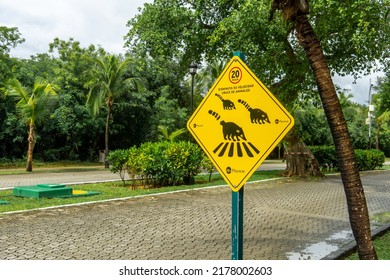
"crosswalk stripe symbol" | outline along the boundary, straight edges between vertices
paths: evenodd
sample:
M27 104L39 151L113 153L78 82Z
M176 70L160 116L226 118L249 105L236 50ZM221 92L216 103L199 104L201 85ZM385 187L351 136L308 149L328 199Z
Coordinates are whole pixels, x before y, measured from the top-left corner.
M223 142L221 142L213 151L214 154L218 151L223 144Z
M239 142L237 142L237 151L238 157L242 157L243 156L241 147Z
M227 148L229 143L225 143L225 144L218 156L221 157L223 156L226 150L226 148Z
M248 143L257 155L258 154L261 152L250 142L248 142Z
M228 149L227 155L229 157L234 157L234 153L235 147L236 145L237 155L239 157L244 157L243 150L245 150L247 156L250 157L254 157L254 153L258 154L261 152L250 142L221 142L213 151L214 154L218 153L218 157L223 157Z
M230 146L229 152L228 156L231 157L233 156L234 148L234 142L232 142Z
M247 143L243 143L243 146L249 157L253 157L253 154L252 153L246 144Z

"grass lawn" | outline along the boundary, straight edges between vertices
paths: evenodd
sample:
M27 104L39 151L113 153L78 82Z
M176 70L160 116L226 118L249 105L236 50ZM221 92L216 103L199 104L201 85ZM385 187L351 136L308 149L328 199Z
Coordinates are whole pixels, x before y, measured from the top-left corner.
M387 230L384 234L374 239L374 246L376 250L378 257L378 259L383 260L390 260L390 230ZM372 222L373 221L383 223L385 224L390 223L390 212L387 212L383 213L377 214L370 218ZM346 258L346 259L351 260L358 260L358 255L359 254L355 253Z
M374 246L376 250L378 257L379 260L390 260L390 231L387 231L384 235L379 237L374 240ZM358 260L358 255L356 252L347 258L347 260Z
M210 183L208 180L208 175L200 175L195 177L195 184L191 185L184 185L154 188L153 187L147 188L140 187L135 189L134 190L130 182L127 182L125 187L121 181L116 182L75 185L71 187L76 190L91 191L101 192L100 194L91 196L72 197L66 198L30 198L16 197L12 194L12 190L6 190L0 191L0 200L6 201L10 204L0 205L0 213L13 211L28 210L40 208L95 201L136 196L182 190L186 190L219 185L226 185L226 183L219 174L213 174ZM281 177L281 171L275 170L270 171L258 171L254 173L248 181L254 181Z
M390 260L390 231L387 232L387 233L380 237L379 237L375 240L374 241L374 245L376 249L378 256L379 259L382 260Z

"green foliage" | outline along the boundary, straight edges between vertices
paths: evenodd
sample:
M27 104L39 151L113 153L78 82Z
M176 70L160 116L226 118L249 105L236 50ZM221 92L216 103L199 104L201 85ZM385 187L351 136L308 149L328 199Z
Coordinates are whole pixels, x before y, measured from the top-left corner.
M110 171L114 173L118 173L124 185L125 183L126 166L128 161L129 155L129 150L126 150L119 149L109 153L108 160L111 162Z
M126 69L126 66L131 60L124 60L117 56L113 55L110 55L95 59L95 66L91 72L91 78L84 86L89 89L87 103L90 107L94 115L98 114L102 105L105 105L110 108L116 100L122 95L124 94L125 80L124 74Z
M127 161L125 166L126 170L129 175L130 179L134 182L135 179L138 174L141 178L144 174L143 173L143 163L146 162L146 158L137 147L134 146L127 150L128 156Z
M390 110L389 110L387 111L386 111L378 117L377 118L377 124L376 139L380 149L384 152L387 157L390 157Z
M314 98L305 98L296 102L293 110L292 110L296 123L296 127L302 139L306 144L311 146L332 145L333 143L328 123L327 123L323 108L319 105L319 101ZM351 101L352 94L347 91L338 89L338 94L340 102L352 141L354 149L365 149L368 145L368 126L365 122L365 118L367 117L368 107Z
M238 50L247 54L247 63L251 68L266 85L273 85L277 95L285 95L280 101L289 103L306 88L312 88L315 83L310 67L301 47L291 33L292 27L276 16L272 22L268 21L271 1L253 0L249 1L191 0L158 0L146 5L140 13L128 22L129 31L126 37L126 43L132 49L156 58L162 57L180 62L176 72L184 71L193 60L200 62L204 60L210 62L220 59L225 60L232 55L232 50ZM310 19L324 49L331 71L342 75L366 73L377 66L378 60L384 67L388 62L388 44L389 40L388 9L383 1L359 0L346 1L328 0L310 1Z
M19 118L16 113L9 112L4 115L3 122L0 126L1 126L0 135L0 153L1 157L8 158L11 162L16 156L14 155L20 155L24 154L27 148L26 143L26 126L24 122L21 122Z
M309 99L307 100L303 100L295 106L294 110L292 110L295 120L295 127L298 131L300 136L305 143L306 144L311 146L324 145L329 145L333 144L330 131L324 112L324 111L321 107L316 104L313 104L314 99Z
M211 161L207 156L206 154L203 154L202 163L201 161L201 166L202 170L206 171L209 175L209 182L211 181L211 177L213 172L216 170L214 165Z
M161 127L163 127L169 131L176 131L178 126L182 128L185 127L185 124L188 119L188 110L185 108L180 108L178 100L171 96L171 90L172 90L169 86L165 86L161 88L161 94L156 100L154 104L154 112L155 114L152 121L156 124L157 130Z
M106 116L105 141L105 156L109 150L109 135L112 111L114 103L116 102L127 93L129 89L134 88L140 93L144 88L143 84L139 78L125 76L127 68L131 62L131 58L122 59L122 57L114 55L107 55L102 57L95 59L95 65L90 74L90 80L85 85L89 90L87 102L94 116L98 115L103 104L104 104L107 111ZM105 157L105 167L108 168L108 163Z
M185 142L183 141L178 143L178 151L181 152L186 155L183 159L184 161L183 166L184 174L184 178L185 182L190 182L187 180L192 180L193 177L199 173L203 158L203 153L199 146L190 142Z
M376 94L373 95L373 99L374 103L376 106L375 110L377 115L381 115L387 111L390 110L390 69L387 69L387 73L384 77L378 78L377 84L378 85L374 87L376 90Z
M389 251L390 243L390 231L388 230L384 232L384 233L374 237L373 242L378 256L378 260L390 260L390 249ZM348 260L359 260L358 252L354 252L354 253L346 258ZM373 219L376 220L376 216L383 215L383 216L387 216L386 222L384 223L388 223L389 212L385 212L374 216Z
M385 156L383 152L375 149L367 150L356 149L355 152L356 160L358 168L361 171L373 170L377 168L381 168L385 160ZM327 170L338 170L337 158L336 151L334 146L315 146L309 148L319 163L321 168Z
M373 150L355 150L356 159L357 159L358 168L360 171L373 170L382 167L384 162L385 162L385 156L383 152L382 151L371 149Z
M88 93L85 85L91 85L99 79L95 74L97 70L95 66L97 58L103 59L107 55L105 51L92 45L87 48L82 48L80 43L71 38L66 41L56 38L50 45L49 53L33 56L28 59L11 58L7 53L0 53L0 91L5 91L5 82L16 77L26 89L32 88L35 80L47 80L54 81L61 89L61 94L58 99L58 107L45 118L43 123L37 126L37 142L34 150L37 158L45 161L72 160L83 160L96 161L98 153L104 146L104 130L108 108L102 104L100 116L93 118L92 113L85 105ZM157 126L162 125L167 127L169 132L174 132L185 126L185 122L188 118L188 91L182 84L182 77L176 73L177 65L176 61L151 60L147 57L134 57L127 53L126 57L117 56L118 61L129 60L121 76L123 83L120 87L120 92L114 96L109 127L110 146L113 150L140 144L146 141L154 141L158 139ZM22 158L26 149L26 131L25 124L18 119L14 101L1 94L0 99L0 157L11 159L16 158ZM187 135L183 133L180 138L185 139ZM135 77L142 77L142 82ZM142 88L143 83L147 89ZM177 137L173 134L168 136Z
M101 117L93 119L90 111L86 110L85 104L89 89L100 90L95 82L103 82L103 77L98 75L98 59L112 66L111 70L117 69L109 60L120 63L131 59L119 77L124 81L123 85L112 87L121 90L114 96L109 124L110 145L112 149L121 149L146 142L159 140L158 126L165 126L168 132L173 132L185 126L189 114L191 81L187 66L192 62L204 63L195 77L195 104L199 103L219 74L234 49L246 52L248 65L277 96L286 105L299 94L302 100L312 101L314 81L301 47L291 33L291 27L276 16L273 22L268 21L270 1L168 0L157 0L145 5L143 10L128 23L129 31L125 40L130 49L125 56L108 55L104 49L91 45L85 48L77 41L72 38L65 40L55 38L49 46L48 53L35 55L27 59L11 58L8 51L24 41L16 27L0 27L0 88L4 88L5 82L12 78L18 79L28 89L39 79L54 81L62 89L57 109L44 119L44 126L37 127L36 155L43 160L62 160L67 159L96 160L98 152L104 145L105 116L108 112L105 99L96 98L102 111ZM365 0L341 1L318 0L310 2L311 10L309 16L325 50L332 73L347 74L358 74L374 67L378 61L386 67L389 33L387 2ZM26 135L25 124L18 121L14 103L0 95L0 157L12 158L22 158L26 147ZM296 115L296 122L302 137L308 145L329 145L333 142L321 107L316 104L302 108ZM372 101L376 106L373 136L379 128L379 147L390 156L390 125L383 116L381 125L375 121L389 108L388 77L380 80ZM364 122L368 110L346 102L344 110L355 149L368 147L368 129ZM141 76L147 90L139 90L140 79L130 80ZM184 133L179 139L186 139Z
M0 53L7 53L11 50L10 49L15 47L19 44L23 43L26 40L21 37L21 33L19 31L17 27L12 27L0 26Z
M373 97L373 104L375 104L375 110L374 114L376 118L376 139L378 146L378 148L384 152L386 156L390 157L390 71L387 70L386 76L382 78L378 79L378 84L375 88L377 92Z
M169 133L167 127L166 127L162 125L158 126L158 129L161 134L159 138L161 139L159 140L164 140L173 142L174 141L181 135L185 133L187 130L184 128L182 128L178 130L176 130L171 133Z
M34 148L38 137L36 137L35 126L39 124L43 124L50 116L58 100L57 92L59 89L58 85L50 83L37 79L34 83L32 90L24 86L16 79L10 79L7 83L4 94L16 100L16 110L19 114L22 123L26 123L28 126L28 136L27 165L26 170L31 172L32 170Z
M57 93L59 89L58 85L46 82L39 79L36 80L32 89L27 88L22 85L17 79L11 79L8 83L5 91L5 95L9 96L17 101L16 107L23 121L27 123L38 124L43 122L49 117L54 106L57 100Z
M338 166L337 162L336 153L334 146L314 146L309 148L312 153L317 160L321 168L329 171L330 170L338 170Z
M109 157L111 166L111 171L120 175L123 181L124 176L122 175L125 169L133 181L138 176L147 184L151 184L155 186L177 185L185 182L189 182L191 178L199 173L203 157L203 153L199 147L192 143L183 141L173 142L164 141L155 143L149 142L142 144L139 148L133 147L127 150L118 150L111 152Z
M327 60L333 70L341 75L363 73L368 74L372 68L376 67L376 59L379 59L384 67L389 61L387 52L390 33L390 26L388 23L388 16L389 10L388 1L357 0L349 1L325 0L317 0L315 1L310 1L310 12L315 20L315 31L319 36L325 52L327 55Z

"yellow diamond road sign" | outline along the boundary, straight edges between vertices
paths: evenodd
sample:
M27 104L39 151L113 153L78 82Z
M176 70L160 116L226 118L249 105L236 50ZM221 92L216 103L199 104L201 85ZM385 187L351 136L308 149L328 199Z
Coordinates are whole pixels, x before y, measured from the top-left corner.
M234 192L239 191L248 179L293 126L295 121L288 112L238 56L234 56L230 61L188 121L187 127L197 141Z

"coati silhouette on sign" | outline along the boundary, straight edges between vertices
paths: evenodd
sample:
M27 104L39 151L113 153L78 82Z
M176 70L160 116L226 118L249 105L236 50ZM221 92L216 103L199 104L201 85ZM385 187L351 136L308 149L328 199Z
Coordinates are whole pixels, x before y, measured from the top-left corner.
M240 141L240 138L246 141L247 140L245 136L244 132L242 128L236 124L232 122L226 122L222 120L220 123L222 127L223 136L225 140L226 140ZM218 120L220 119L220 116L215 112L209 109L208 113L212 115Z
M223 109L226 110L231 110L236 109L235 105L232 101L227 99L223 99L223 97L221 95L217 94L214 95L216 96L222 101Z
M265 122L271 123L268 116L267 113L266 113L260 109L256 108L251 108L249 104L246 101L239 99L238 102L244 105L246 109L250 112L250 118L252 123L265 124Z

